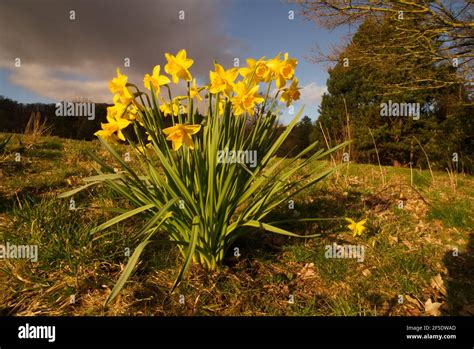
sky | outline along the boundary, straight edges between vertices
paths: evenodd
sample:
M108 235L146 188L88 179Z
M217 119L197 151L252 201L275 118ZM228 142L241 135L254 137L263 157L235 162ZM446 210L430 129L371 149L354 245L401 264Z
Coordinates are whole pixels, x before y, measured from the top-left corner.
M328 31L301 17L299 5L280 0L137 0L133 1L125 0L2 0L0 4L0 95L25 103L38 102L53 103L84 98L97 102L112 102L112 96L108 90L108 82L115 74L116 66L129 76L129 80L141 86L144 73L150 73L155 64L166 64L164 52L175 53L184 47L195 62L190 71L202 85L208 82L208 74L215 59L227 68L233 67L234 59L238 57L242 66L247 58L273 57L280 52L286 52L300 61L295 73L301 87L301 100L294 105L295 114L304 105L304 113L313 119L317 118L320 99L326 88L327 66L311 63L308 58L314 54L313 50L318 46L324 50L342 41L349 31L344 28ZM282 110L282 122L287 123L292 117L284 106ZM130 58L130 67L124 67L124 58ZM20 58L21 67L15 67L15 58ZM180 10L184 10L184 20L179 19ZM294 11L294 20L289 19L290 11ZM74 10L75 20L69 18ZM185 87L177 85L176 92Z

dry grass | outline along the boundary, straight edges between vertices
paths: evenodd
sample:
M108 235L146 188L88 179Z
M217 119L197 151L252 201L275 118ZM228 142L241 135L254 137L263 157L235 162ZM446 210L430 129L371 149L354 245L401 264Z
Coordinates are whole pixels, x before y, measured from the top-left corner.
M93 173L93 163L87 158L86 149L106 158L97 144L41 137L31 148L22 150L22 163L16 163L13 158L17 141L10 144L5 159L0 162L0 197L0 240L39 244L40 258L38 263L21 260L0 261L0 315L315 315L401 315L472 314L474 301L474 245L472 233L473 190L474 178L458 173L456 192L447 173L434 172L436 182L432 184L430 171L413 171L413 187L409 169L383 167L383 181L377 166L352 164L321 186L307 190L295 199L295 211L282 206L272 218L294 214L300 216L368 218L368 232L360 237L352 237L342 221L315 223L286 227L300 234L318 232L322 234L319 239L301 240L273 236L258 232L237 242L241 256L237 258L230 252L219 272L208 274L196 266L192 267L187 279L172 296L169 290L179 269L181 256L165 239L155 241L146 252L145 257L117 300L106 309L103 304L126 262L123 250L137 246L133 221L110 230L111 234L101 237L88 237L87 230L111 216L97 207L127 206L110 197L110 193L97 189L75 197L79 210L68 211L68 203L54 198L58 193L79 185L82 178ZM363 264L351 259L326 259L323 246L333 243L363 245L367 253ZM436 305L434 310L424 305L429 300ZM440 274L442 287L432 281ZM455 249L459 252L458 256L452 256ZM403 295L403 304L397 301Z

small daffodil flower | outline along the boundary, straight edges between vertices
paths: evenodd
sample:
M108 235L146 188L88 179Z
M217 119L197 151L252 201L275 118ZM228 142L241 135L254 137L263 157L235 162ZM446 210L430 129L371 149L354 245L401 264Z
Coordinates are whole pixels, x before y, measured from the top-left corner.
M190 149L194 149L194 144L191 135L192 135L200 131L201 125L195 125L175 124L177 125L167 128L163 129L163 133L167 136L166 140L171 140L172 144L173 150L177 151L185 143Z
M362 235L362 234L367 228L363 225L366 223L367 219L362 220L356 223L355 221L349 218L345 218L346 221L350 223L347 227L353 232L353 236Z
M164 68L166 73L171 74L173 83L178 83L179 79L186 81L191 81L192 77L188 69L191 67L194 61L191 59L187 58L186 50L182 49L174 56L168 53L165 54L165 58L167 59L167 63Z

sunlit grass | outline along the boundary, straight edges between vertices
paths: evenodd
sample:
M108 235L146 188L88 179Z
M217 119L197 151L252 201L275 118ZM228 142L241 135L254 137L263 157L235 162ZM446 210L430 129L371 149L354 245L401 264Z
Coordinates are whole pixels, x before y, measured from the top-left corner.
M113 216L96 208L111 206L111 192L103 190L75 197L79 210L69 211L68 200L58 200L54 194L74 187L74 182L94 171L86 151L101 152L98 143L56 139L62 144L61 161L51 161L40 153L34 153L16 169L11 149L18 143L11 143L2 164L0 226L0 241L39 244L40 258L38 263L21 260L10 260L0 265L0 301L2 314L167 315L422 315L424 310L397 303L399 295L410 295L425 302L428 296L448 304L450 314L459 314L465 304L473 304L471 268L473 248L468 246L471 223L473 178L461 175L456 193L452 192L446 173L435 172L435 185L416 187L430 205L426 205L417 193L399 183L410 183L410 170L385 167L388 189L382 190L376 166L351 164L348 173L341 169L338 179L321 184L296 199L295 209L301 214L317 213L329 217L351 213L365 212L369 216L370 229L366 235L354 238L346 230L343 223L295 224L288 227L300 234L323 232L322 237L305 241L283 237L271 237L260 234L236 241L242 255L235 259L232 248L226 257L221 272L208 274L195 267L176 295L169 296L168 291L180 266L179 251L160 237L148 252L116 305L105 311L103 304L127 260L124 248L134 246L134 222L106 230L113 233L102 237L87 235L92 226ZM324 258L324 245L334 243L365 244L367 250L363 264L353 260ZM439 273L443 276L450 298L443 298L430 285L430 279ZM304 279L299 274L305 266L312 263L314 274ZM401 188L407 204L404 211L397 207ZM452 258L452 249L457 245L462 259ZM281 215L293 214L286 205L278 209ZM290 293L294 295L295 304L288 303ZM178 303L180 294L185 296L185 304ZM70 304L70 296L75 296L76 304ZM422 171L423 176L429 175L429 171Z

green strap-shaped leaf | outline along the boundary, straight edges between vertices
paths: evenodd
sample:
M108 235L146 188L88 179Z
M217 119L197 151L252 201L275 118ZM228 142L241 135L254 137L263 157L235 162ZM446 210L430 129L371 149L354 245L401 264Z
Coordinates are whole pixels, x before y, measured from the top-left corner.
M58 198L65 198L73 195L83 190L92 185L97 184L96 182L92 183L89 183L85 185L80 187L58 195Z
M104 168L110 172L114 172L114 171L113 167L112 167L106 163L105 162L104 160L100 158L91 151L89 150L85 151L88 155L90 157L100 165ZM101 172L100 170L97 172Z
M195 251L196 245L198 240L198 236L200 225L199 216L194 216L192 224L191 237L186 255L185 261L177 278L175 281L171 291L172 294L176 288L182 280L183 277L189 267L190 264Z
M139 244L130 258L125 268L118 281L114 287L111 293L106 300L105 305L106 307L117 296L125 284L131 274L137 263L141 254L150 241L146 240Z
M123 287L130 276L134 268L138 262L139 258L143 251L150 241L150 239L154 233L150 233L144 241L139 244L130 258L123 272L106 301L104 305L107 305L116 297ZM160 223L156 226L155 231L162 225L164 221L170 217L167 211L168 206L161 208L158 214L164 216Z
M113 218L97 227L93 228L90 232L92 234L103 230L115 224L131 217L139 213L150 209L156 206L154 205L156 204L148 204L143 206L127 212Z
M107 180L112 180L125 178L124 174L120 173L112 173L108 174L104 174L92 176L88 177L83 179L84 182L97 182Z
M320 234L304 235L306 236L295 234L286 230L276 227L266 223L259 222L254 220L250 220L241 225L242 226L249 226L263 229L267 231L279 234L293 237L304 238L310 238L320 236Z
M288 136L296 124L300 117L303 111L303 107L300 110L294 118L285 129L273 144L264 157L261 161L261 165L266 165L266 164L269 160L276 152L277 151Z
M270 222L267 224L273 224L271 225L278 224L291 223L296 222L300 223L301 222L309 222L326 221L330 221L343 220L346 218L340 217L335 217L333 218L303 218L289 219L277 221Z

